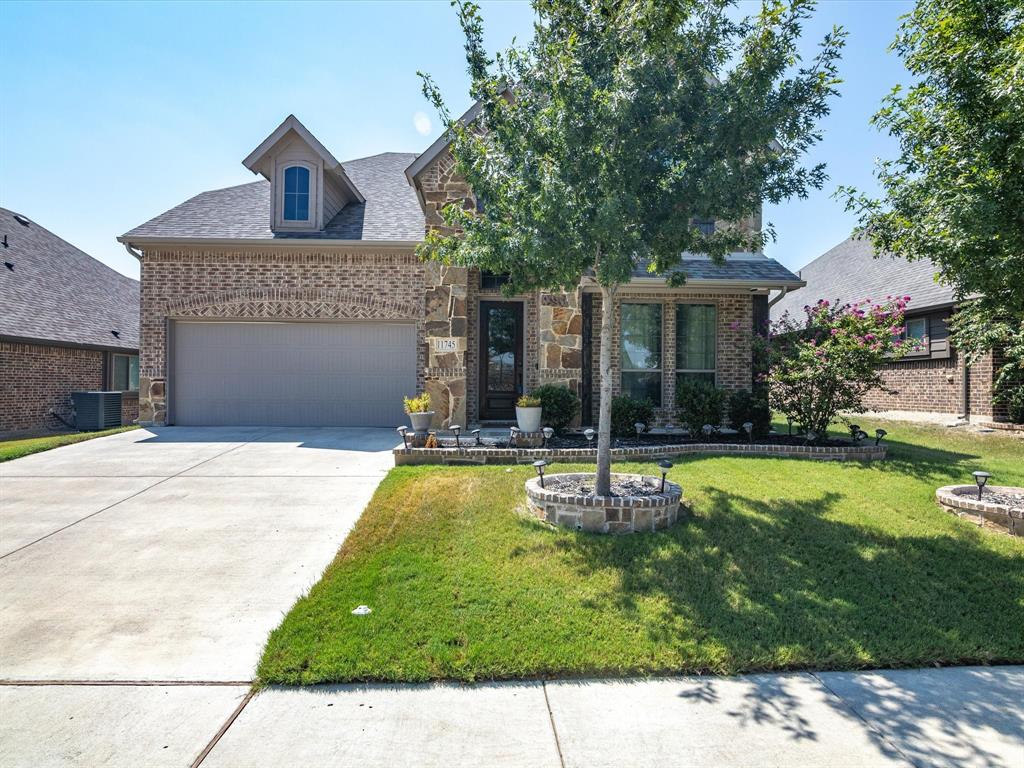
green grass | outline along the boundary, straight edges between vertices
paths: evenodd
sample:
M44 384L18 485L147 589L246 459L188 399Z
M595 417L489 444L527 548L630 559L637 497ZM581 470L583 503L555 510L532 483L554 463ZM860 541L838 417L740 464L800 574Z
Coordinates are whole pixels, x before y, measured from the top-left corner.
M984 466L998 484L1024 485L1024 442L1015 438L899 424L890 426L890 457L884 462L869 464L710 456L681 459L669 476L682 484L695 516L662 533L608 537L552 529L521 514L528 467L447 468L405 467L391 471L322 579L271 634L257 673L263 683L305 684L330 681L459 679L745 671L809 668L830 669L1024 661L1024 540L984 530L939 509L933 499L936 486L970 480L969 471ZM366 603L374 610L370 616L351 616L351 608ZM620 464L618 471L650 471L650 465Z
M58 434L39 437L0 441L0 463L25 456L59 447L135 429L138 426L125 426L111 429L93 432L82 432Z

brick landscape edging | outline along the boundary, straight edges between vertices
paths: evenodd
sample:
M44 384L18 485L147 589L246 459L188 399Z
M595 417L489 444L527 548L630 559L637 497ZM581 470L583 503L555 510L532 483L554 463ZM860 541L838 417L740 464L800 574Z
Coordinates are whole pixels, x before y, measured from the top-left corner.
M538 518L554 525L594 533L626 533L649 532L669 527L677 521L683 490L678 484L666 480L664 492L643 496L582 496L540 487L540 478L532 478L524 483L531 512ZM661 485L661 478L632 474L613 474L611 479L633 479L653 488ZM544 480L548 484L556 483L560 480L588 480L594 478L593 474L577 473L547 475Z
M887 449L886 445L815 446L727 443L685 443L679 444L612 448L612 459L621 461L657 459L692 453L745 455L834 461L873 461L885 459ZM572 462L579 463L596 462L596 448L534 448L514 449L472 445L460 448L410 448L398 447L393 450L395 465L445 464L450 465L526 464L542 458L552 462Z
M1024 535L1024 510L1012 508L1006 505L985 501L983 493L982 500L978 500L976 486L962 485L951 485L938 488L936 492L936 501L948 511L962 517L964 513L972 513L976 517L982 517L1007 528L1011 535ZM1023 488L996 486L987 486L985 491L992 493L1024 493Z

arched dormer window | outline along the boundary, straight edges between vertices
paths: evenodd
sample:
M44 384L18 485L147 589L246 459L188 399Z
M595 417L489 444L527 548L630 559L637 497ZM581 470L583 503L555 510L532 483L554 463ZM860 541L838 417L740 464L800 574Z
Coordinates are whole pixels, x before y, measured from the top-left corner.
M308 168L301 166L290 166L285 169L284 176L283 210L282 215L283 221L308 221L310 217L310 172Z

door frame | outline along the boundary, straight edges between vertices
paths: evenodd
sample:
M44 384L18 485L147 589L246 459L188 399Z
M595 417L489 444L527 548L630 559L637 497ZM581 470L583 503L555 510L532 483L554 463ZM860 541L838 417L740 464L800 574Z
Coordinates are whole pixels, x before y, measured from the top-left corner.
M515 419L514 408L511 415L507 417L494 416L488 413L486 407L487 387L487 367L488 357L486 353L487 329L487 309L493 306L501 306L514 307L518 314L517 335L514 345L516 352L516 374L517 397L525 391L526 333L526 302L521 299L481 299L478 306L477 335L477 353L478 361L477 372L478 408L477 421L506 421Z

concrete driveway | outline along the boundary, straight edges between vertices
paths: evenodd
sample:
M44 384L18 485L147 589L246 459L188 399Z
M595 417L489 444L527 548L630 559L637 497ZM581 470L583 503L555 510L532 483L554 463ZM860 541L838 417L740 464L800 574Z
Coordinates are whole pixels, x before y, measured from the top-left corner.
M39 752L14 753L0 729L1 765L188 765L244 698L266 637L297 598L319 578L392 462L390 451L397 439L392 429L162 428L134 431L61 448L0 465L0 680L0 708L6 716L15 708L32 722L46 723L34 741Z

